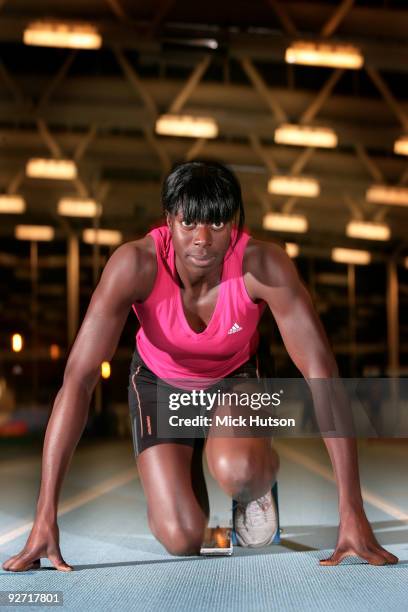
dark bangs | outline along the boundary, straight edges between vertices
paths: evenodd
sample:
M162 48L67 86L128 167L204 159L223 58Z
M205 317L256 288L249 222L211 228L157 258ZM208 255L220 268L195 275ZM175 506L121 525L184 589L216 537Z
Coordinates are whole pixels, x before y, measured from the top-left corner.
M240 185L233 172L220 163L212 161L196 161L177 164L164 181L162 192L163 211L174 215L180 212L187 223L195 222L204 223L215 223L235 221L238 230L242 230L245 218Z

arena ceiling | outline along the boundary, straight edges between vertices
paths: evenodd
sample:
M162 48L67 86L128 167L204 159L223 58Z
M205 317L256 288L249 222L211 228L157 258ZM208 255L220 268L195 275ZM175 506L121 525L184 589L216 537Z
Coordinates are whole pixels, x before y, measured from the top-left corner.
M5 0L0 3L0 190L24 195L28 205L24 223L53 223L63 234L68 224L56 214L56 201L63 195L88 194L104 202L101 226L123 230L128 239L145 230L148 223L160 216L160 181L173 162L202 156L218 158L232 165L242 182L249 225L259 230L265 210L300 212L308 217L311 229L305 242L351 242L344 239L344 226L353 215L368 220L388 219L394 239L376 250L403 249L408 226L406 209L366 203L365 191L373 181L402 186L408 182L407 158L393 154L394 139L408 130L407 72L408 68L408 11L406 2L308 2L277 1L273 0L193 3L182 0L135 2L121 0L56 2L20 0ZM103 48L95 52L27 46L22 43L23 30L30 21L47 18L92 22L103 35ZM283 54L290 41L302 38L357 44L365 55L365 65L360 71L287 65ZM158 115L175 108L185 114L214 116L220 127L219 137L213 140L156 136L153 125ZM337 130L339 145L333 150L276 145L273 131L283 120L327 125ZM24 175L25 161L34 156L69 157L77 161L81 177L75 183L29 179ZM321 195L316 199L284 198L267 194L268 177L277 172L315 176L321 183ZM17 215L1 215L1 235L12 236ZM209 48L209 41L216 41L217 49Z

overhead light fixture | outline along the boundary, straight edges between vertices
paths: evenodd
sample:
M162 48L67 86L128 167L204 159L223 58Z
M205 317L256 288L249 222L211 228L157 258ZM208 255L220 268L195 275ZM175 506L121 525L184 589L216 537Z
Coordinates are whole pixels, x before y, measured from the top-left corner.
M274 213L270 212L263 216L263 228L272 231L286 231L300 233L305 233L308 229L308 222L306 217L302 215L288 215L280 213Z
M21 334L17 333L16 333L12 335L11 343L13 352L19 352L22 350L23 346L23 338Z
M404 264L405 268L407 268L408 270L408 258L407 256L404 260Z
M29 178L40 178L62 180L71 180L77 177L77 168L75 163L71 160L62 159L32 158L26 163L26 173Z
M72 24L63 22L49 21L37 21L29 24L24 31L23 38L23 42L28 45L55 47L85 49L97 49L101 47L102 43L102 39L96 28L90 24Z
M45 241L49 241L53 240L55 232L54 228L50 226L30 225L16 225L15 228L15 238L21 240Z
M358 238L372 240L381 240L385 241L390 239L391 232L390 228L387 224L361 221L350 221L346 227L346 235L353 238Z
M356 250L344 248L334 248L331 253L331 257L333 261L341 263L363 265L369 264L371 260L371 255L368 251L360 250Z
M180 136L198 138L216 138L218 134L218 126L215 120L210 117L198 117L186 115L165 114L158 118L155 125L155 130L157 134L163 135Z
M336 133L331 128L325 127L315 127L292 124L284 124L275 129L274 139L277 144L286 144L300 146L320 147L329 148L334 148L337 146L338 140Z
M394 146L394 153L402 155L408 155L408 136L403 136L401 137L395 141Z
M26 204L24 198L18 195L14 195L0 194L0 213L15 214L21 214L25 212L26 208Z
M268 192L273 194L282 195L308 197L315 197L319 195L320 191L320 187L319 182L315 179L311 178L286 176L285 174L280 176L275 176L270 179L268 183Z
M217 49L219 45L217 40L212 38L188 38L190 39L182 38L167 38L167 37L163 39L163 42L183 46L202 47L212 49Z
M325 66L334 68L359 69L363 66L364 60L362 53L358 48L351 45L335 45L327 43L298 41L293 43L286 49L285 56L285 60L287 63L318 66Z
M83 242L90 244L97 244L113 246L121 243L123 239L121 232L114 230L98 229L94 229L90 228L83 231Z
M67 197L59 200L57 209L59 214L62 216L79 217L88 217L92 218L98 216L102 213L102 208L101 204L92 199L71 198Z
M408 188L398 187L392 187L384 185L373 185L367 190L366 195L367 201L375 203L384 204L404 206L408 206Z
M285 242L285 249L287 254L292 258L296 258L299 254L299 250L300 250L298 245L294 243L287 242L286 244Z
M192 39L191 43L193 47L194 46L204 47L212 49L217 49L219 45L217 40L216 39L208 38L203 38L201 39Z

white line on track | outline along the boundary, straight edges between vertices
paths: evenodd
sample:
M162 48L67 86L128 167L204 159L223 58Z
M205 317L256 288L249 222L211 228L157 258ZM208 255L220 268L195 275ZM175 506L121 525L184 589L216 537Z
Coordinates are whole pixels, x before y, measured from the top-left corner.
M59 517L117 488L126 484L137 477L137 471L135 466L90 488L88 491L75 495L63 502L59 506L58 517ZM10 531L0 534L0 546L15 539L21 535L31 530L34 521L30 521L25 523L18 527Z
M315 460L300 452L279 443L276 446L282 456L305 468L311 472L320 476L326 480L335 483L335 479L332 471ZM365 487L361 488L363 500L396 519L402 521L408 521L408 514L404 513L400 508L387 502L382 498Z

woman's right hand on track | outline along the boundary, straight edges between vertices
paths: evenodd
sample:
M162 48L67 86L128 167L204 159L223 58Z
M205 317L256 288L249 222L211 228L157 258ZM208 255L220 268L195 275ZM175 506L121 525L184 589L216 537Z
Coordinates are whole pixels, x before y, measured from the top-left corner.
M41 568L40 558L48 558L56 569L60 571L71 571L74 569L64 561L61 554L59 544L59 529L56 523L47 523L43 522L35 522L27 541L21 552L5 561L2 566L4 570L19 572Z

